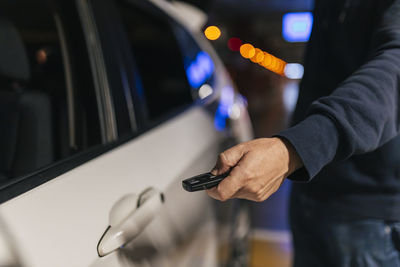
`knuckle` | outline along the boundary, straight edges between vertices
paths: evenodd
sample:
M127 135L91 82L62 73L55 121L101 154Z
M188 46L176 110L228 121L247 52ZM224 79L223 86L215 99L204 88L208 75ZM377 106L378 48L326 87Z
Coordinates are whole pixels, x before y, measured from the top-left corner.
M225 201L229 198L227 198L227 194L222 190L220 189L222 188L217 188L217 193L218 197L221 201Z
M227 161L226 155L223 151L222 153L220 153L218 157L218 161L222 163L223 164L225 164L229 163Z
M228 198L225 194L219 194L219 198L221 201L225 201L229 199Z
M208 196L213 197L215 195L213 191L209 190L206 190L206 194L207 192Z
M228 200L230 198L224 197L226 196L221 196L220 199L223 203L224 202Z
M250 190L251 190L252 193L260 194L262 189L262 185L261 185L257 183L252 185Z
M226 201L226 200L230 199L230 197L226 192L222 192L220 196L222 201Z

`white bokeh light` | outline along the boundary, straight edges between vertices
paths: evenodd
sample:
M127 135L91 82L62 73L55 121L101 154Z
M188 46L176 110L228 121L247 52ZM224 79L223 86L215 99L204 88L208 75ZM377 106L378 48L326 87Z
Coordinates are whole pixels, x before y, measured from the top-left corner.
M203 84L200 88L198 92L200 99L203 99L207 97L213 93L213 90L211 86L207 84Z
M288 63L285 68L284 72L286 77L290 79L302 79L304 72L304 66L298 63Z
M230 108L229 113L229 117L234 120L239 119L241 114L241 108L239 104L237 103L236 103Z
M299 87L298 82L294 81L290 81L292 82L287 83L284 89L283 95L283 99L284 105L286 109L289 113L293 112L296 106L297 101L298 99L299 91Z

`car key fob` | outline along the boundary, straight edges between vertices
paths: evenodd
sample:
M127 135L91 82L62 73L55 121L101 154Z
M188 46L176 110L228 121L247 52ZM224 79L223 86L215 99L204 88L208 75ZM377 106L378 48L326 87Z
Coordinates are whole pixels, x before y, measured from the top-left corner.
M184 180L182 181L182 185L185 190L191 192L209 189L216 186L225 178L229 175L229 172L225 173L221 175L214 175L209 172L207 173L201 174Z

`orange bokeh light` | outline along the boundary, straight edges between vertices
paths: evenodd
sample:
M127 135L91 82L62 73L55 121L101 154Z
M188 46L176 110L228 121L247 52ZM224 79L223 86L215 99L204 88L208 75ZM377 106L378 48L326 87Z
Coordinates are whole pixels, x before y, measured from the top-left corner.
M257 63L267 69L273 72L282 76L284 76L284 73L285 67L287 63L284 61L266 52L265 52L258 48L253 48L255 47L250 44L247 43L240 46L240 53L243 57L251 60L252 62Z
M205 29L204 33L207 39L212 40L216 40L221 36L221 32L219 28L215 26L210 26Z
M256 63L262 62L264 58L264 53L261 49L257 48L255 48L255 55L249 59L253 62Z
M271 54L265 52L264 55L264 59L262 63L262 67L263 65L266 69L267 68L271 65L272 61L272 55L269 55Z
M277 69L277 73L281 75L284 73L285 62L281 60L279 60L279 67Z
M276 58L274 56L272 60L272 61L269 67L269 70L273 71L274 72L275 72L278 65L278 62Z
M240 48L240 53L244 58L248 58L248 59L253 57L255 54L255 48L250 44L243 44Z

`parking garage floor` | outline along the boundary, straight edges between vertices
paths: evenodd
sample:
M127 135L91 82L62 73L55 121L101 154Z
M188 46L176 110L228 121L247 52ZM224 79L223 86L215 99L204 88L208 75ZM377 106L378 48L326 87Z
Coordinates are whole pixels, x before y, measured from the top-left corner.
M272 241L257 239L252 239L251 244L250 267L287 267L291 266L292 254L291 247L287 243L283 242Z
M288 197L290 186L290 182L285 182L279 190L267 200L261 203L254 203L252 207L252 211L253 231L251 236L250 253L250 267L287 267L291 266L292 253L291 238L288 223L287 213Z

